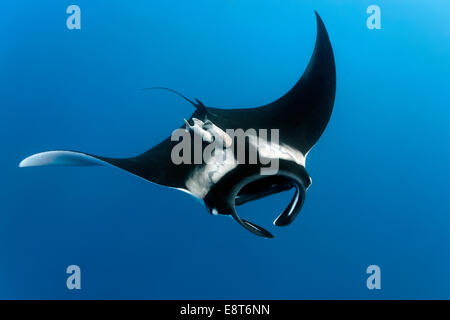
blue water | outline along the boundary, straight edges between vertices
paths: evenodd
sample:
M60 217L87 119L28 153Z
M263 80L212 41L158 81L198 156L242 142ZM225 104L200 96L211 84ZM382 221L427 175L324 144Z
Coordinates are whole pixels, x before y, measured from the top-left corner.
M0 298L39 298L76 299L80 298L187 299L247 298L262 299L361 298L365 299L450 298L450 254L449 147L450 1L417 1L301 1L297 0L145 1L38 1L3 0L0 24L0 177ZM209 215L202 204L185 193L151 184L119 170L106 167L78 168L18 168L19 161L35 152L65 148L116 157L138 155L169 135L194 108L168 92L141 92L142 88L158 85L174 88L211 106L245 107L263 105L284 94L303 73L313 49L316 29L314 10L318 11L327 27L335 53L337 72L337 90L334 111L324 135L309 154L306 167L313 180L303 210L293 225L285 228L271 228L276 237L272 241L253 236L228 218ZM246 205L241 211L267 226L291 199L287 192ZM81 30L66 29L66 7L73 3L81 6ZM66 289L66 267L72 264L81 266L81 290ZM381 290L366 289L366 268L373 263L381 267ZM382 30L368 30L366 8L372 4L380 5Z

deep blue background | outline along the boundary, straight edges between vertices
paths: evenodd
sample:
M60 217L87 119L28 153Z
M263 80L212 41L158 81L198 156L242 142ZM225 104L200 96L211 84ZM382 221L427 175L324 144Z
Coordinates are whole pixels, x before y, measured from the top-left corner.
M9 1L2 1L0 40L0 298L289 298L450 298L450 260L449 147L450 1L302 1L298 0L144 1L73 1L82 9L82 30L70 32L66 27L68 1ZM337 93L334 111L327 130L309 155L306 167L313 180L303 211L291 227L274 229L274 241L253 236L230 219L210 216L199 202L184 193L154 185L113 168L17 168L19 161L33 153L53 149L68 148L109 156L132 156L144 151L171 133L194 108L168 92L141 92L141 88L157 85L172 87L211 106L247 107L265 104L284 94L297 80L306 67L313 48L316 29L314 10L319 11L329 32L337 64ZM265 226L283 209L291 196L287 192L247 205L242 209ZM65 267L74 263L82 268L82 291L67 291ZM382 291L369 291L366 287L366 267L372 263L382 267ZM373 3L381 6L382 30L366 29L366 8Z

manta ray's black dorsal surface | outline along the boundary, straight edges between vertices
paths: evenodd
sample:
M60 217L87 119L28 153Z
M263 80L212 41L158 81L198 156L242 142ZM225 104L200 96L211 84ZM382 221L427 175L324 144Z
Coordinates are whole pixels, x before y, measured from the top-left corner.
M43 152L28 157L19 164L20 167L41 166L47 165L74 166L110 165L120 168L151 182L185 191L202 200L211 213L231 216L246 229L260 236L272 238L272 234L261 227L239 217L236 211L236 206L276 193L293 188L295 189L294 197L285 209L273 223L278 226L285 226L291 223L300 211L311 180L305 169L305 159L307 154L323 133L331 116L334 103L336 84L335 62L331 45L326 29L319 15L316 12L317 24L316 44L310 61L303 75L290 91L276 101L257 108L223 109L208 107L199 101L191 102L197 109L186 122L186 131L194 144L196 135L201 137L202 148L218 139L217 131L224 140L231 139L232 143L215 152L236 158L235 138L228 135L228 129L241 129L246 132L262 130L278 129L279 137L276 144L250 135L246 137L245 146L255 149L259 157L266 159L265 164L240 162L224 163L208 162L175 164L172 158L172 152L179 141L174 141L169 137L149 150L136 157L119 159L98 156L82 152L63 150ZM262 169L267 167L267 160L278 160L278 170L269 174L264 174Z

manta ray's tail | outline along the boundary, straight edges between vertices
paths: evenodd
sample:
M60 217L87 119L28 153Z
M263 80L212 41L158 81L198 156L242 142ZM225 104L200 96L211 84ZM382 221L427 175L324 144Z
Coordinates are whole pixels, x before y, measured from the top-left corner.
M164 87L148 87L150 88L145 88L141 90L165 90L173 93L179 96L184 99L190 103L196 108L199 110L207 112L206 111L206 107L200 100L196 99L195 100L196 102L193 101L185 96L179 92L170 88Z

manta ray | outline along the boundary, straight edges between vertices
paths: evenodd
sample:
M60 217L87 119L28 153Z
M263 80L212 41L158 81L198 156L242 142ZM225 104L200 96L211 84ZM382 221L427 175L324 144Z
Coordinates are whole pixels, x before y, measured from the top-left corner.
M185 123L185 130L192 133L192 139L200 135L202 146L207 145L219 138L226 142L221 150L233 157L235 151L230 147L235 141L225 133L229 129L278 129L278 140L275 146L271 143L267 152L267 144L263 147L259 144L252 144L252 137L247 137L246 144L267 158L278 160L278 170L271 174L262 174L263 163L236 163L218 166L213 163L174 163L171 155L178 142L169 137L147 151L137 156L129 158L112 158L76 151L62 150L42 152L29 156L20 162L19 167L46 166L95 166L112 165L154 183L184 191L203 201L210 214L230 216L246 229L254 234L267 238L273 238L272 234L265 229L240 217L236 210L236 206L294 188L294 196L286 208L274 221L275 226L286 226L292 223L300 211L305 200L306 191L311 184L311 179L305 168L305 161L308 153L323 133L330 119L334 103L336 86L336 75L333 51L324 23L316 11L317 31L315 47L305 72L295 85L285 95L270 103L261 107L225 109L207 106L199 100L192 101L174 90L168 89L180 95L195 107L195 111Z

